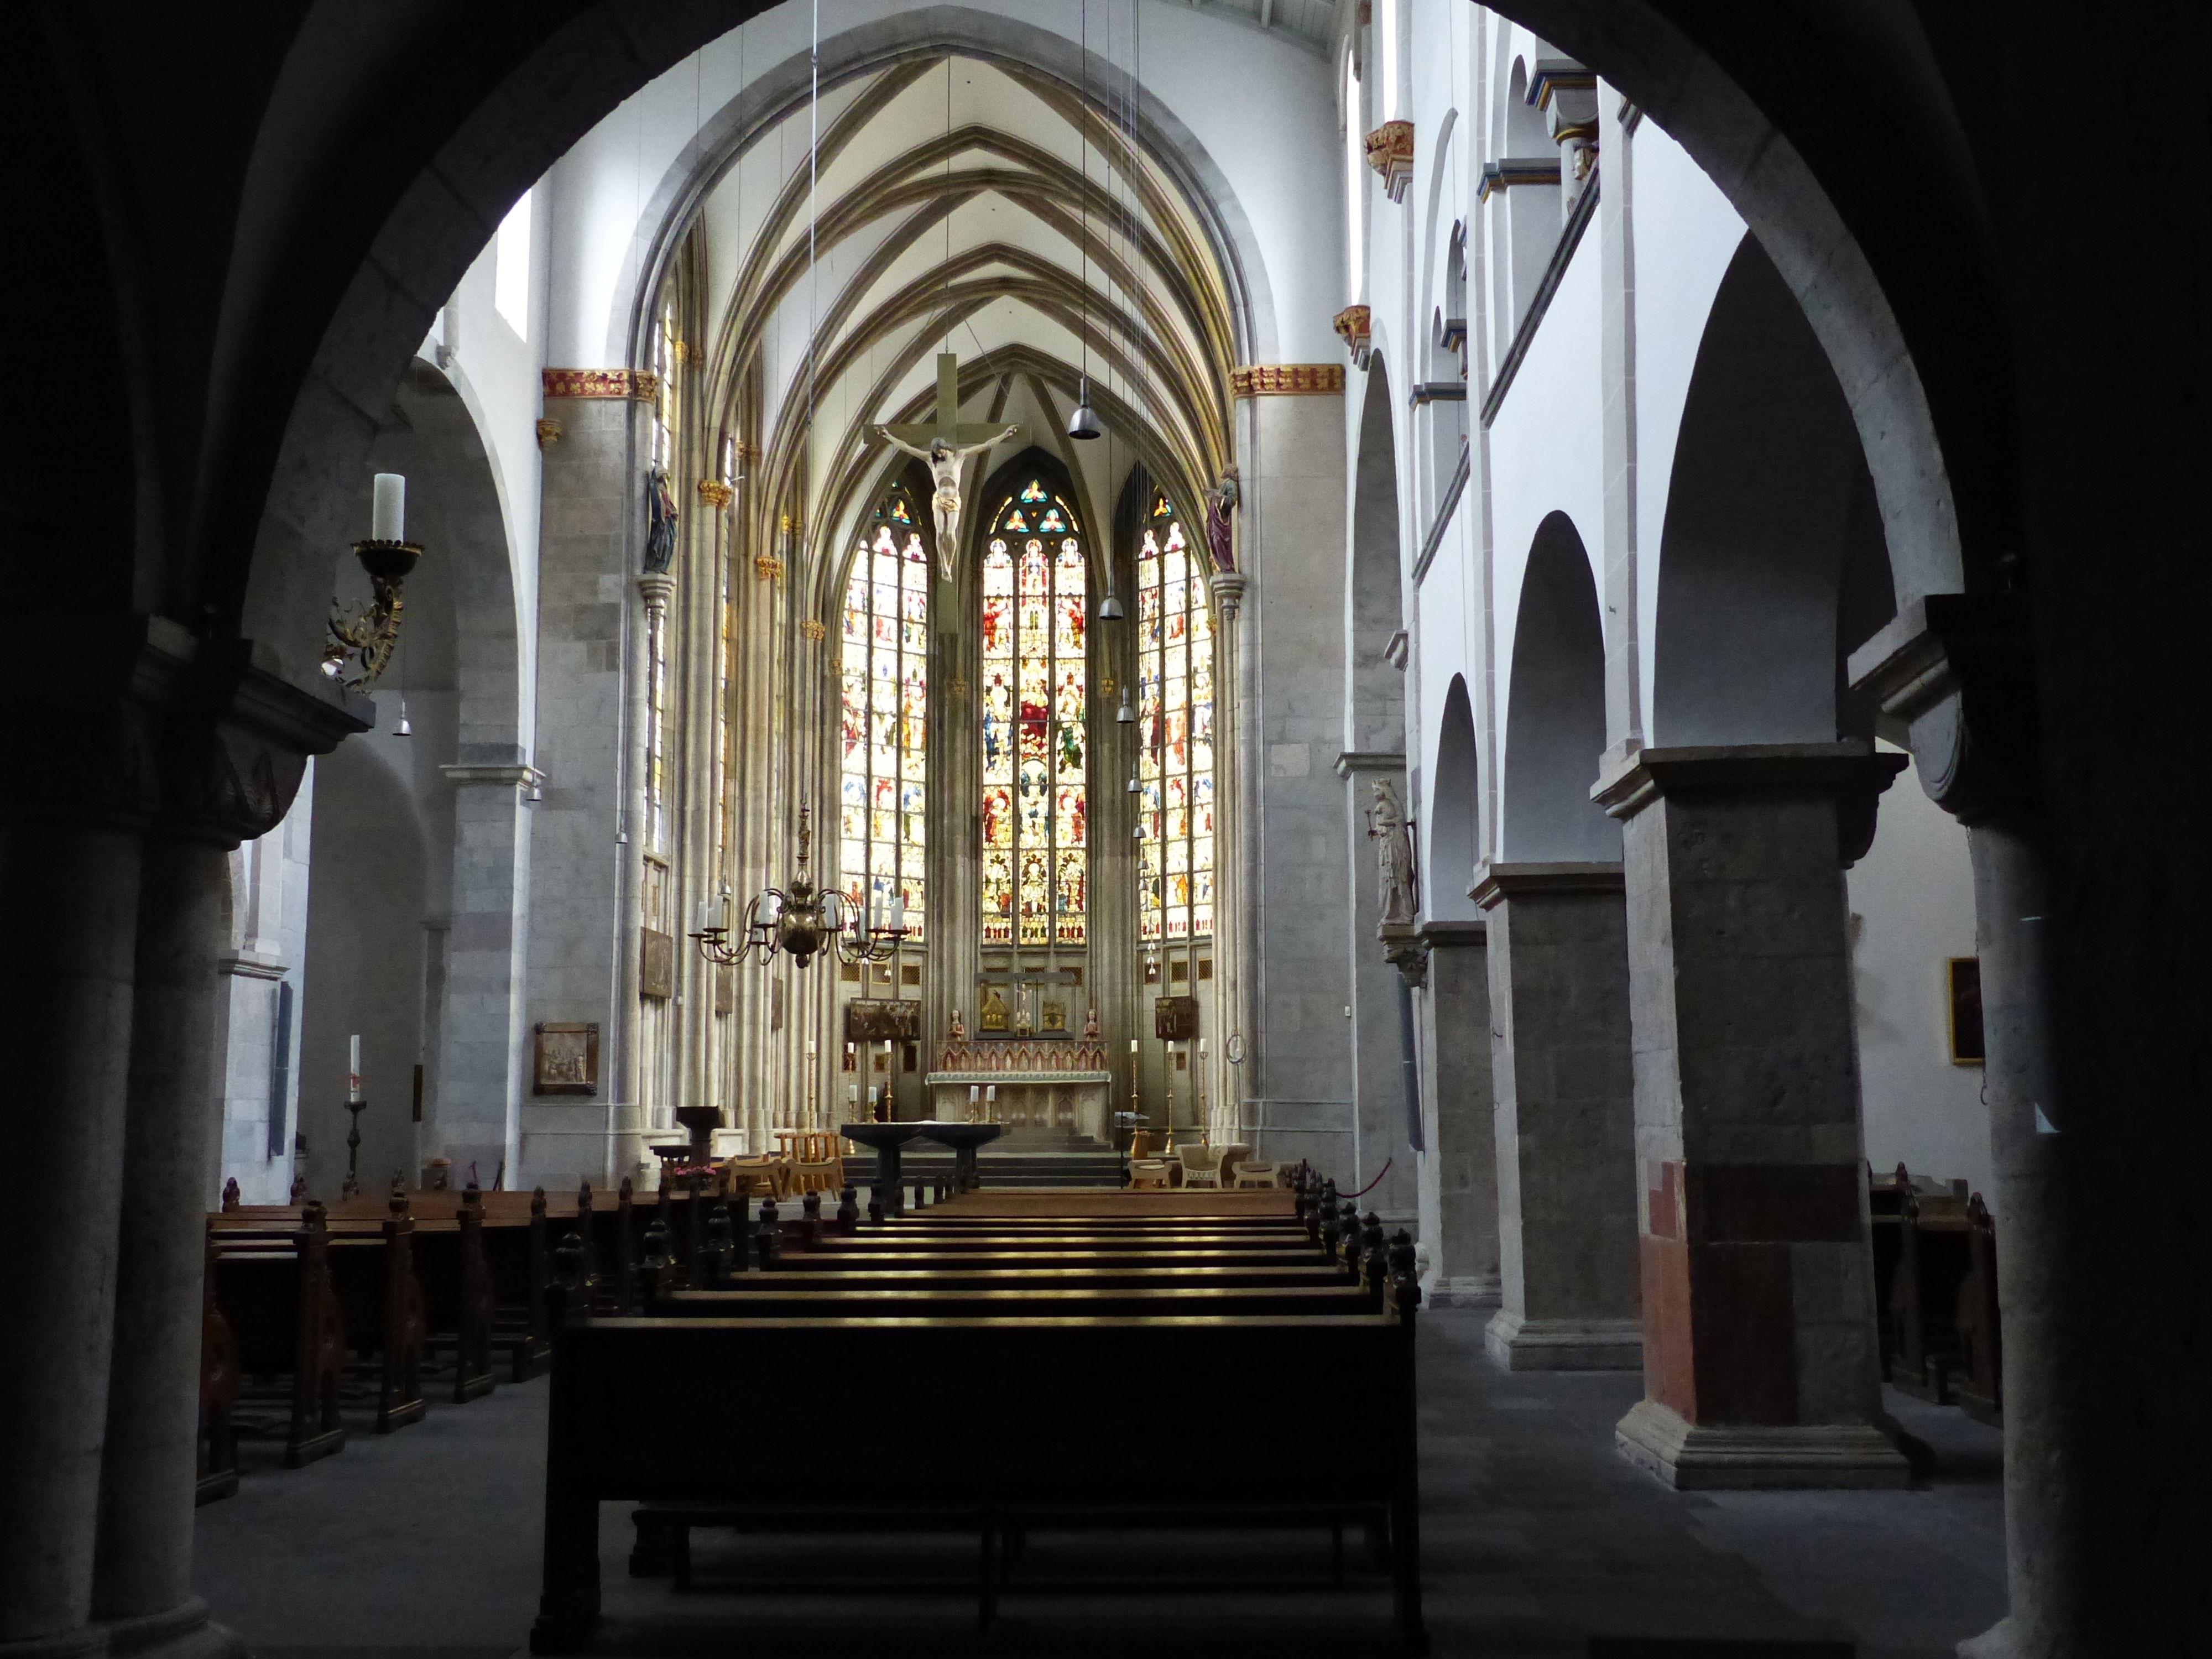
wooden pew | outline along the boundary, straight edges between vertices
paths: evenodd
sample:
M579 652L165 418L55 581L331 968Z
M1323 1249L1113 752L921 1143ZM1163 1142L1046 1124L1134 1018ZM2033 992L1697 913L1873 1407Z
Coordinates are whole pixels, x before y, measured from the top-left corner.
M1889 1380L1902 1390L1941 1403L1949 1403L1951 1376L1962 1361L1957 1319L1960 1292L1971 1265L1966 1194L1936 1194L1908 1189L1899 1210L1899 1253L1889 1298L1894 1337Z
M759 1492L804 1493L818 1488L820 1445L874 1429L890 1431L878 1398L885 1376L927 1376L942 1397L989 1399L1007 1376L1053 1376L1057 1385L1048 1410L993 1420L981 1431L901 1437L898 1487L825 1504L790 1498L771 1517L781 1528L963 1526L981 1543L978 1613L988 1625L1004 1576L998 1546L1027 1530L1140 1527L1342 1525L1348 1514L1370 1517L1387 1540L1398 1632L1410 1648L1422 1644L1413 1343L1418 1291L1411 1241L1401 1234L1376 1273L1386 1282L1382 1310L1297 1316L1206 1316L899 1318L590 1317L580 1283L558 1296L577 1312L556 1324L548 1449L543 1595L532 1651L563 1653L586 1644L599 1613L599 1504L629 1499L760 1512ZM1103 1431L1165 1376L1200 1376L1240 1402L1240 1431L1255 1444L1298 1449L1298 1455L1243 1461L1232 1492L1193 1486L1182 1448ZM778 1424L773 1437L701 1434L701 1425L732 1419ZM580 1252L563 1243L564 1278L579 1278ZM1306 1382L1328 1377L1325 1407Z
M197 1451L196 1504L204 1504L235 1494L240 1472L233 1413L242 1387L237 1347L229 1322L220 1309L216 1296L217 1250L212 1221L207 1224L204 1245L203 1311ZM234 1180L227 1195L234 1200L236 1192Z
M1967 1211L1969 1267L1959 1293L1956 1323L1960 1339L1960 1366L1951 1388L1954 1399L1969 1414L1990 1422L2001 1420L2002 1407L2002 1369L1996 1238L1993 1220L1980 1194L1972 1196Z
M324 1206L312 1200L305 1207L300 1228L287 1237L218 1245L215 1267L217 1302L227 1312L241 1371L248 1375L290 1376L292 1401L283 1462L295 1468L342 1449L346 1438L339 1413L339 1388L345 1360L345 1317L330 1277L328 1231Z

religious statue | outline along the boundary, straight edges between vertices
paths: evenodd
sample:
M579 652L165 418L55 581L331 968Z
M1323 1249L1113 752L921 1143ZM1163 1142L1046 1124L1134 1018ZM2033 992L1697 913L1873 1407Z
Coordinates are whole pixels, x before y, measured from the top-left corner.
M676 547L677 507L665 471L656 467L649 473L647 494L647 532L643 557L643 568L647 574L666 573L672 567Z
M955 1009L951 1013L949 1042L956 1046L965 1042L966 1029L958 1009Z
M1373 781L1374 804L1366 815L1369 838L1376 842L1382 923L1386 924L1411 924L1415 921L1418 900L1413 855L1409 828L1389 780L1379 777Z
M1101 1037L1101 1029L1097 1008L1093 1006L1089 1011L1083 1035L1086 1041L1096 1042Z
M1227 574L1235 570L1230 514L1240 505L1241 495L1238 468L1232 465L1226 469L1215 486L1206 492L1205 534L1215 570Z
M941 577L947 581L951 580L963 502L959 487L962 467L967 459L1018 434L1019 426L1010 425L975 443L959 447L941 436L932 439L926 449L904 441L890 427L878 426L874 429L896 448L925 462L932 474L935 487L931 498Z

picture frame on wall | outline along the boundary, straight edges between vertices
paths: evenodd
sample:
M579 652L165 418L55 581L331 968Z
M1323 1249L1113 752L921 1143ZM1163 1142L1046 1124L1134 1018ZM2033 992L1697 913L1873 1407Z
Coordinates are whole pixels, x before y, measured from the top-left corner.
M533 1091L538 1095L597 1095L600 1027L596 1024L541 1022L534 1027Z
M1951 1063L1959 1066L1983 1066L1985 1062L1985 1044L1978 957L1948 957L1945 975L1948 1040Z

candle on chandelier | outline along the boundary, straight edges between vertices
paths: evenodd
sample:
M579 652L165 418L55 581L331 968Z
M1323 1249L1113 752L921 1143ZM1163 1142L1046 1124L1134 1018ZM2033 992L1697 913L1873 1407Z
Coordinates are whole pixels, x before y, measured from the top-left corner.
M404 540L404 525L405 480L402 475L379 472L373 478L372 540L397 542Z
M360 1103L363 1098L361 1082L362 1058L361 1036L357 1033L349 1037L349 1101Z
M891 929L895 932L903 931L905 925L906 902L902 893L893 900L891 909Z

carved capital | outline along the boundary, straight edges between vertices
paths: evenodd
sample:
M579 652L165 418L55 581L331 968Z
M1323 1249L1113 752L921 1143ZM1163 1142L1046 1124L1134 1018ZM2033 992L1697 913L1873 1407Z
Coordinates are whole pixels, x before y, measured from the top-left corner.
M1905 726L1922 787L1929 799L1968 825L2034 815L2040 806L2040 732L2034 670L2025 606L2010 596L1929 595L1905 607L1889 624L1851 654L1847 668L1854 690L1874 696L1883 715Z
M199 640L165 617L137 616L79 619L21 618L0 629L1 680L16 728L13 763L22 784L0 793L0 811L10 818L106 824L232 847L274 828L292 804L309 755L328 752L345 735L368 728L373 711L366 700L331 685L297 687L277 673L272 658L246 641Z
M1337 313L1333 321L1334 329L1346 343L1354 367L1363 370L1366 368L1371 347L1371 311L1366 304L1358 304L1345 307Z
M1249 579L1242 573L1218 570L1209 578L1212 594L1224 622L1234 622L1238 616Z
M1382 179L1386 194L1394 204L1402 202L1413 175L1415 145L1414 126L1409 119L1393 119L1385 122L1364 137L1364 149L1367 161Z
M1836 801L1840 862L1846 869L1864 855L1873 842L1879 796L1909 762L1904 755L1876 752L1869 742L1854 739L1826 744L1729 745L1645 749L1629 757L1620 769L1602 775L1590 793L1610 817L1627 820L1662 798L1827 793Z
M1345 375L1341 364L1243 365L1231 369L1232 394L1238 398L1288 395L1339 395L1344 391Z
M702 478L697 483L696 488L699 496L712 507L718 509L727 507L734 498L734 491L731 486L717 478Z
M622 399L651 402L659 395L659 377L653 372L624 368L592 369L547 368L542 371L543 392L545 398Z
M1410 989L1422 989L1426 984L1430 945L1416 922L1378 922L1376 931L1384 960L1397 969Z

